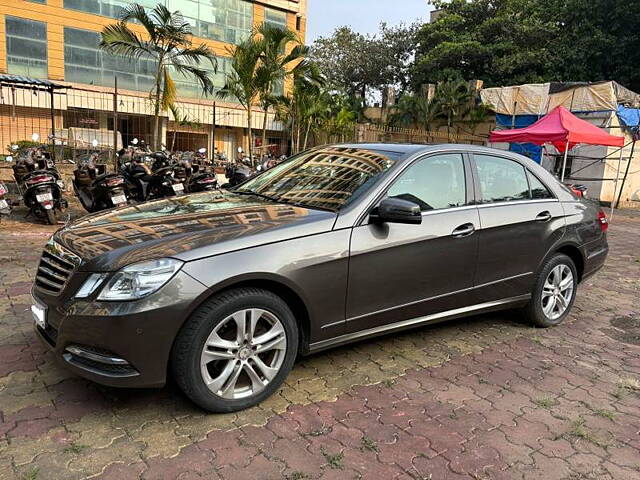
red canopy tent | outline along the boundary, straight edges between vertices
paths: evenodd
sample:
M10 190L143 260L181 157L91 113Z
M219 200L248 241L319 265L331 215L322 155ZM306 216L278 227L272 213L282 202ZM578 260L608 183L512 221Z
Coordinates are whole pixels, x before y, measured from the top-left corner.
M567 151L578 144L614 146L624 147L624 137L611 135L594 125L575 116L563 106L559 106L533 124L525 128L496 131L492 131L489 138L489 142L525 142L540 145L547 143L553 144L559 152L565 152L562 179L564 181L564 173Z

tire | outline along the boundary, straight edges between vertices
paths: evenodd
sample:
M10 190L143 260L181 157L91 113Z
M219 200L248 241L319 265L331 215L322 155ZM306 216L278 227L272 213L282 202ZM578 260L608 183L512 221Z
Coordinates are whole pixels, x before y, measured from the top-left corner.
M57 221L55 213L53 208L51 209L46 209L45 211L46 213L46 217L48 224L53 225L57 224Z
M299 337L297 324L291 310L281 298L269 291L256 288L239 288L224 292L210 299L195 311L182 327L175 340L171 356L171 366L174 379L186 396L202 408L211 412L232 412L252 407L272 395L281 385L292 368L297 355ZM237 342L241 338L253 338L252 342L246 343ZM239 330L243 323L247 334L243 337ZM255 334L249 334L252 324L256 324ZM261 337L267 341L260 343Z
M524 310L525 315L532 324L538 327L547 328L561 324L570 312L576 296L578 281L578 274L573 260L564 254L555 254L545 262L537 276L531 300ZM569 277L571 282L571 291L561 289L569 283ZM560 278L556 284L555 278Z

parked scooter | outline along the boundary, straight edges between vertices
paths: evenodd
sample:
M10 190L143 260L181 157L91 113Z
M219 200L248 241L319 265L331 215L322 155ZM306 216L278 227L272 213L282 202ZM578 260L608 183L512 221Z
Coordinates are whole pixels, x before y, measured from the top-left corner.
M52 159L43 147L34 147L27 150L13 167L14 175L20 193L23 198L25 204L37 218L46 219L48 223L52 225L57 223L56 214L69 206L62 194L64 185Z
M218 188L218 184L214 168L211 163L206 157L206 149L201 147L190 162L190 174L187 181L187 191L191 193L214 190Z
M73 184L75 193L83 206L90 213L112 208L126 205L128 201L125 189L125 179L123 175L118 173L106 173L106 165L97 163L98 156L97 152L81 157L74 172Z
M251 163L248 157L244 157L241 161L234 164L228 164L226 171L226 175L229 181L229 182L222 187L226 188L231 188L236 186L242 183L250 178L254 173L251 168Z
M149 154L136 148L119 151L120 172L125 178L130 196L140 202L177 195L184 193L184 185L180 179L174 177L174 164L164 152L157 152Z

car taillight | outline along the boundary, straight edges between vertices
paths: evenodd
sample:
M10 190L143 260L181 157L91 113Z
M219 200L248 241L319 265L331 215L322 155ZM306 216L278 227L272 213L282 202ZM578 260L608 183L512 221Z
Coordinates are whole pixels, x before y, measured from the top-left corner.
M26 181L26 183L30 184L34 184L44 182L48 182L53 181L53 177L46 175L39 175L31 178Z
M204 179L198 180L197 183L202 184L206 184L215 183L216 181L216 179L212 178L206 178Z
M600 209L597 216L600 227L602 232L606 232L608 229L608 224L609 226L608 220L604 211Z
M124 183L124 179L120 178L112 178L106 180L106 186L110 186L108 187L120 185Z

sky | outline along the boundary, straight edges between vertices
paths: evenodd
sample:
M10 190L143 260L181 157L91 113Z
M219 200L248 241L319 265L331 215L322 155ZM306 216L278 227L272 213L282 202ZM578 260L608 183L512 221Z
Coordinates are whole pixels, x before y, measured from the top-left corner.
M378 31L379 24L384 21L391 25L402 23L412 23L415 19L427 20L429 10L433 8L425 0L308 0L307 27L306 43L310 44L320 36L329 36L338 27L345 25L349 26L355 31L361 33L374 33Z

